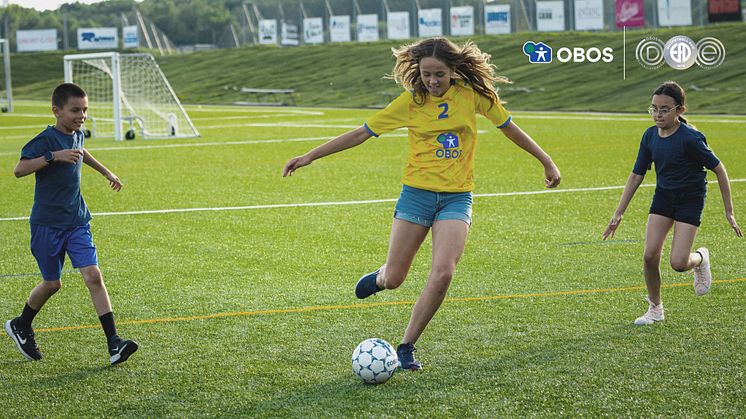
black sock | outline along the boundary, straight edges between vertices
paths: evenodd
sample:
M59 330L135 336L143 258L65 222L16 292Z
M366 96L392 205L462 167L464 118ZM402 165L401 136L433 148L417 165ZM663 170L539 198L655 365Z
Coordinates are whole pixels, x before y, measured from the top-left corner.
M31 328L31 324L33 320L38 312L38 310L35 310L26 303L22 313L18 321L18 327L22 329L27 329Z
M109 312L99 317L99 318L107 339L107 342L112 342L113 339L118 338L115 324L114 319L113 312Z

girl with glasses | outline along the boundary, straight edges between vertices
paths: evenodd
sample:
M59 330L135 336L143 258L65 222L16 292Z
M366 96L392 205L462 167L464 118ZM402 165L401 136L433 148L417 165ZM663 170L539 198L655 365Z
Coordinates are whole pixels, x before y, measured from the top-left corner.
M635 325L648 325L664 319L664 311L660 293L661 283L660 264L664 242L670 230L674 230L670 259L671 268L679 272L694 271L694 293L699 296L708 293L712 281L709 250L702 246L692 253L693 243L699 227L705 202L707 182L705 168L713 171L716 175L724 205L726 219L738 237L742 237L742 232L735 219L728 176L724 165L708 146L704 135L689 124L682 115L686 110L684 89L672 80L659 86L653 93L651 107L647 110L653 118L655 125L647 129L643 135L634 167L627 181L618 206L603 234L603 240L613 237L629 204L646 173L654 162L657 180L656 188L650 209L647 224L644 255L644 273L648 294L649 307L646 313L635 320Z

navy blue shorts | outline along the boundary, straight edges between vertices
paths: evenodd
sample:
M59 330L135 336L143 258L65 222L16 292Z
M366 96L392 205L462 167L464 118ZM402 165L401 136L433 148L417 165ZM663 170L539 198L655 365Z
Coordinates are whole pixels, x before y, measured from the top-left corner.
M667 217L677 221L693 225L699 227L701 223L701 218L704 207L706 195L706 191L685 191L665 190L656 188L650 209L650 214L655 214Z
M472 192L464 192L451 193L445 192L433 192L404 185L399 198L396 204L394 217L430 228L434 222L440 220L459 220L471 225L472 205Z
M30 243L31 251L36 260L44 280L60 280L66 254L68 255L74 268L80 268L98 264L96 248L93 242L89 224L65 229L59 229L46 226L31 224L31 239Z

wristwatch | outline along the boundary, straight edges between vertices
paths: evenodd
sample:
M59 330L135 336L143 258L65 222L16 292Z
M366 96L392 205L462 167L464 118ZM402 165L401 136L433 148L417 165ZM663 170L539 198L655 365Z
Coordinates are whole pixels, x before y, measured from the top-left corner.
M51 164L54 160L54 155L52 151L48 151L43 155L44 157L46 162Z

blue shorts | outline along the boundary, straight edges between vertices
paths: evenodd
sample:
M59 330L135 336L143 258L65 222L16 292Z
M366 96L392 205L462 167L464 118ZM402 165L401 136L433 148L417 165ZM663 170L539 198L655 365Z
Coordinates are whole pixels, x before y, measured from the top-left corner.
M93 242L89 224L65 229L59 229L41 225L31 224L31 239L30 243L31 251L37 262L44 280L60 280L66 252L69 257L74 268L79 268L98 264L96 248Z
M443 220L462 220L471 226L472 204L472 192L451 193L447 192L433 192L404 185L396 205L394 214L395 218L407 221L427 227L431 227L434 221Z
M701 223L701 218L704 207L706 195L706 191L685 191L667 190L656 188L649 213L663 216L681 222L693 225L699 227Z

